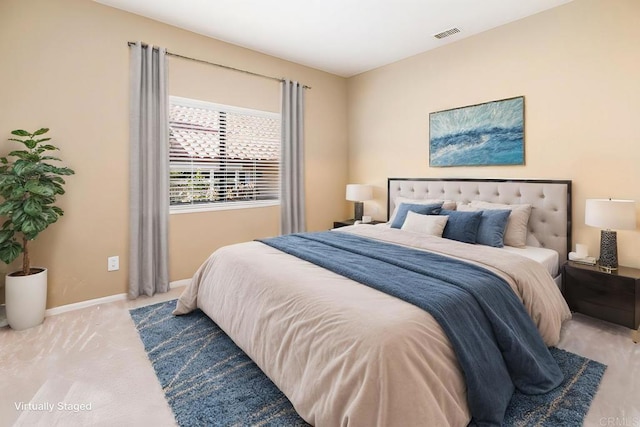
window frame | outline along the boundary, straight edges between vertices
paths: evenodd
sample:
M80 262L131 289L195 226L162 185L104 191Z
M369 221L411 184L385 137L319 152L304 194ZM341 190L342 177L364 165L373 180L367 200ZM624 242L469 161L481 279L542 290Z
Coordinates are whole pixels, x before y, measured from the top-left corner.
M192 204L183 204L173 205L169 201L169 214L175 214L195 213L202 212L257 208L261 208L275 206L279 206L281 202L280 184L281 176L280 169L281 149L278 154L278 178L277 199L263 200L256 200L205 202ZM170 95L169 98L169 111L172 104L176 104L187 107L212 110L264 118L275 119L281 124L281 113L253 109L222 104L201 100ZM171 162L171 155L169 155L169 175L175 169L179 169L180 166L189 167L186 162L182 165L178 162ZM211 164L212 173L215 165ZM238 163L231 162L231 165L237 165ZM169 184L171 181L171 177L169 177ZM197 161L190 164L197 164ZM172 127L169 123L168 128ZM171 189L170 183L168 188Z

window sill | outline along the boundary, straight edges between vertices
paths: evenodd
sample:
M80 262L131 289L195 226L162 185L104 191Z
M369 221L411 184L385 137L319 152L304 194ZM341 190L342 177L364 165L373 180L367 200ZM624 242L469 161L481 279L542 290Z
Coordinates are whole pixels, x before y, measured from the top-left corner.
M176 206L170 207L170 215L177 214L183 214L216 211L231 210L257 208L260 208L274 206L279 206L280 202L276 200L270 200L268 201L235 202L229 202L222 204L213 204L191 205Z

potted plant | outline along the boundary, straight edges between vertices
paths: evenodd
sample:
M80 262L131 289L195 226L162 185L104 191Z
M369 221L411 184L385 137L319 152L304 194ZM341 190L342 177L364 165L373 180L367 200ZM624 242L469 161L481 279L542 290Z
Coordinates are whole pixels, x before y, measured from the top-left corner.
M21 138L8 138L24 145L25 149L10 152L6 157L0 157L0 196L3 200L0 204L0 216L5 219L0 228L0 260L10 265L22 253L22 270L6 274L5 297L7 319L12 329L23 330L42 323L46 307L47 281L47 268L32 267L29 254L29 243L63 214L63 210L54 205L58 195L64 194L63 186L65 182L62 176L75 174L70 168L56 166L49 162L61 160L46 153L59 148L46 142L52 138L40 137L50 130L42 128L32 133L22 130L15 130L10 133Z

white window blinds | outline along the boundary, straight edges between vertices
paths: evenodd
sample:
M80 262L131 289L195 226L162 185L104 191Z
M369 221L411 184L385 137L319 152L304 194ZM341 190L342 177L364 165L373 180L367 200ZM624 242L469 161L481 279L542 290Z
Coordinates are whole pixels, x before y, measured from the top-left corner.
M170 210L176 211L273 205L279 203L280 121L280 114L234 107L172 96L170 100L169 124L170 130Z

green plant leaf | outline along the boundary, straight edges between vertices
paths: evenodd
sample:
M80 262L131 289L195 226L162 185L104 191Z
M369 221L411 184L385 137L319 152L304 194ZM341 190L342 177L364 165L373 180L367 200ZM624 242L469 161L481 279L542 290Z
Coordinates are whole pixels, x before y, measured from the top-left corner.
M38 200L38 198L33 197L28 199L24 202L22 208L26 214L32 217L38 217L42 215L43 210L43 206Z
M14 163L12 171L14 175L20 175L22 169L31 163L22 159L17 159Z
M9 153L9 156L16 156L21 157L21 153L27 155L25 154L30 154L30 151L24 150L14 150Z
M61 195L65 194L65 191L61 185L57 183L52 183L52 184L55 189L56 190L54 190L56 194Z
M12 222L15 230L21 231L23 222L26 217L25 213L23 211L19 210L14 210L11 219Z
M43 215L48 224L49 225L54 223L58 220L59 216L52 208L53 207L47 207L47 208L43 210Z
M9 241L4 243L0 245L0 259L7 264L12 263L23 251L22 245L15 240Z
M21 159L15 162L13 171L17 176L22 177L28 177L28 176L38 172L39 169L41 169L41 165L27 160Z
M18 182L18 178L13 175L9 174L3 174L1 175L0 176L0 187L13 185L17 180Z
M48 144L38 147L40 148L38 149L49 150L60 150L56 146Z
M50 187L43 186L39 185L36 185L31 187L28 191L33 194L37 195L48 196L52 196L55 194L55 190Z
M8 164L8 159L5 157L1 157L0 160L1 163L2 161L2 164L6 164L4 165Z
M10 200L4 202L0 204L0 216L6 216L10 215L13 211L21 205L21 201L16 201Z
M39 143L51 140L51 138L44 138L40 139L37 139L36 142Z
M26 191L24 187L20 184L14 184L11 188L11 192L9 196L12 199L21 199L24 195Z
M12 239L15 234L16 233L12 230L4 229L6 230L0 230L0 245L3 244L11 239Z
M49 131L49 128L41 128L32 134L35 136L38 135L41 135Z
M43 217L30 217L25 219L22 225L22 232L28 240L33 240L39 233L43 231L47 228L49 224L55 222L57 219L57 217L50 222L48 216L43 215Z
M30 193L35 195L48 196L53 196L55 193L54 189L48 186L42 185L36 181L29 181L25 186L26 191Z
M30 149L34 149L36 147L37 143L35 140L29 139L22 142Z
M57 157L51 156L43 156L42 155L41 160L52 160L61 161L61 159Z
M66 167L58 167L48 164L43 164L46 165L46 171L54 174L61 175L72 175L76 173L71 169Z
M50 205L54 203L55 203L56 199L54 194L53 196L43 197L45 196L38 196L41 200L43 205Z
M32 240L32 236L34 236L38 234L38 223L35 218L25 218L23 222L22 221L21 231L25 236L28 240Z
M58 176L51 176L50 178L52 182L56 182L60 184L65 184L65 180L62 177Z
M0 216L9 216L12 214L13 210L13 206L12 201L8 202L5 202L0 205Z
M24 130L15 130L11 132L11 134L19 136L30 136L32 135L28 132Z
M36 162L40 160L40 156L38 154L29 152L24 150L20 150L18 151L13 151L9 153L9 156L12 156L17 157L23 160L26 160L32 162Z
M41 169L43 173L54 173L55 166L45 163L41 163Z

